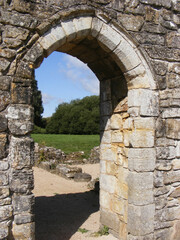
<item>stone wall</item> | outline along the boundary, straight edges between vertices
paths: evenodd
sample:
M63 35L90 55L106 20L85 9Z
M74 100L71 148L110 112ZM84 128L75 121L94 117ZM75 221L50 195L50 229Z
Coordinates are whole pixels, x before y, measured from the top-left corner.
M101 154L100 199L101 223L107 225L119 239L138 240L152 239L173 240L180 240L180 119L180 35L179 31L180 21L180 0L66 0L29 1L21 0L0 0L0 125L0 235L0 239L34 239L34 214L33 210L34 198L31 192L33 188L33 142L30 136L33 126L32 90L31 86L34 79L34 69L39 67L44 58L49 56L53 51L61 51L77 57L88 65L100 80L101 112Z

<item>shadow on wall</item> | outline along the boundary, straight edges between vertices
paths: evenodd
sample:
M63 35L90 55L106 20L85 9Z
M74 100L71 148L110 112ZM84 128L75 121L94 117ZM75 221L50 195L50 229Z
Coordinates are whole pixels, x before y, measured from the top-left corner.
M93 191L88 192L71 194L67 194L57 195L50 197L35 197L35 210L36 214L35 219L36 225L35 240L69 240L70 238L79 228L91 214L99 210L99 195Z

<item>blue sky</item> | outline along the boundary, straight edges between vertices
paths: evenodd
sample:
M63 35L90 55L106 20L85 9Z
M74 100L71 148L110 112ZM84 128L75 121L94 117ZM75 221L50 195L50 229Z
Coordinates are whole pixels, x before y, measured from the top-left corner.
M83 63L78 59L66 54L57 52L53 52L49 57L45 59L41 65L35 72L36 79L38 82L38 87L42 94L44 111L43 117L48 117L52 115L58 105L63 102L69 102L74 99L80 98L80 99L86 96L95 95L99 95L99 82L93 72L88 68L86 64Z

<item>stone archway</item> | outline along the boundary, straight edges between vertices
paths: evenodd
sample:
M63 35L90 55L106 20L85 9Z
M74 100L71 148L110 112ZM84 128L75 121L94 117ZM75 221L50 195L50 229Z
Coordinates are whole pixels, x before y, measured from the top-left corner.
M88 65L94 72L100 81L101 94L101 152L100 201L101 223L108 226L119 239L131 239L136 236L147 236L150 240L154 229L154 221L155 209L153 187L153 172L155 168L155 118L159 115L158 94L151 71L142 54L133 40L119 27L101 15L93 16L82 16L77 17L66 17L43 34L23 57L17 67L16 75L12 84L12 98L15 102L9 106L7 115L11 134L10 149L9 157L11 161L10 186L12 193L14 216L12 232L15 239L24 234L25 238L33 239L33 217L30 210L33 203L33 197L30 193L33 187L32 158L32 141L28 134L32 129L32 114L33 110L30 105L31 88L28 92L23 91L23 86L30 83L34 77L34 68L38 67L44 58L49 56L54 51L62 51L77 57ZM15 104L18 97L19 103Z

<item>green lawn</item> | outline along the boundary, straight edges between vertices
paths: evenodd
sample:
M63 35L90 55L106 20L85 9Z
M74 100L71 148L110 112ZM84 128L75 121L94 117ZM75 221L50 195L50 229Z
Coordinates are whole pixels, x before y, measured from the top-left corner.
M100 139L99 135L70 135L52 134L31 134L31 136L34 140L36 142L42 145L54 147L63 151L67 154L78 151L84 151L85 153L85 155L89 155L90 151L93 147L98 146L100 143Z

